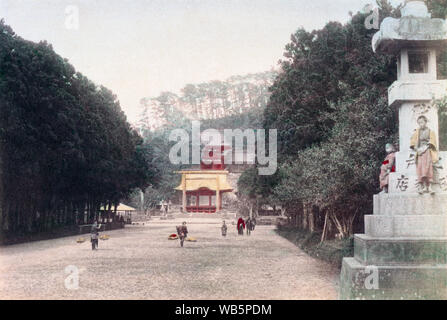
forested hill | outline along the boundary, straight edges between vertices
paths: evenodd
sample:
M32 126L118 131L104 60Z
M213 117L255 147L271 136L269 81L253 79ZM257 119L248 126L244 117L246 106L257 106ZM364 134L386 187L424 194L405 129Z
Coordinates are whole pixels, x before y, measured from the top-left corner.
M239 119L238 115L243 115L250 111L256 110L261 114L269 99L269 88L272 84L278 72L272 70L260 73L237 76L230 77L224 81L214 81L197 84L187 84L181 91L180 95L170 92L163 92L158 97L144 98L141 101L142 113L136 127L142 130L156 130L163 126L175 126L183 120L208 120L225 118L232 119Z

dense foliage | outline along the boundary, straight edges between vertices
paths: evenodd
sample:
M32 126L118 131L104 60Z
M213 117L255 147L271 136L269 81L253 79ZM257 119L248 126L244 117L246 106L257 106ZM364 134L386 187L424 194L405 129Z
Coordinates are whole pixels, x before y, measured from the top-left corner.
M156 174L152 161L152 150L130 126L114 94L104 87L99 87L74 69L67 61L55 53L50 45L45 42L35 43L24 40L15 34L2 20L0 26L0 135L2 187L1 199L0 230L6 236L51 230L59 226L72 225L93 219L102 205L114 206L135 188L145 189L154 179Z
M256 176L255 170L245 172L239 181L239 189L255 204L281 204L295 225L313 230L323 230L323 240L330 231L344 238L353 233L357 221L360 228L363 224L362 214L372 213L372 196L379 191L378 178L380 164L385 156L385 144L389 142L397 143L397 113L387 105L387 88L396 78L396 63L394 57L383 54L374 54L371 47L371 38L377 30L364 28L366 14L356 13L346 25L334 22L328 23L324 28L310 32L300 29L291 37L291 41L285 48L285 58L281 63L282 71L271 88L271 98L264 114L264 127L278 129L279 170L276 175L267 178ZM399 8L394 8L385 0L379 0L378 4L381 19L390 16L399 17ZM447 3L443 0L430 0L429 5L434 17L445 17ZM445 66L447 61L441 52L439 59L440 76L445 77Z

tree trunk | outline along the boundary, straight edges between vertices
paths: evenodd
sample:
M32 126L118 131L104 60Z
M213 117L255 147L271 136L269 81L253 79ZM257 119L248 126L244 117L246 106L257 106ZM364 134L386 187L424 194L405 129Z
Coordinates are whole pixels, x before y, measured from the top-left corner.
M3 226L4 216L3 218L4 213L3 208L4 199L3 188L3 173L2 175L3 170L2 157L1 148L1 144L0 146L0 244L2 244L4 239L3 234L3 230L4 230Z
M322 234L320 244L324 242L326 240L327 228L328 228L329 216L328 211L326 211L325 215L323 231Z
M249 216L251 220L253 216L253 204L250 200L249 205Z
M310 232L314 232L315 230L315 218L313 208L311 204L309 207L308 205L308 212L309 224L308 222Z
M307 230L308 228L308 208L307 210L308 205L307 204L303 204L303 208L302 225L304 230Z

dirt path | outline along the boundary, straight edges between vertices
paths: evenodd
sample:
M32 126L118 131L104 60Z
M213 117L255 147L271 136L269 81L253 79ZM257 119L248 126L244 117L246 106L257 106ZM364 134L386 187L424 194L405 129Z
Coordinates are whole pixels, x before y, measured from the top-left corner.
M0 248L0 299L31 299L337 299L338 270L325 263L308 256L288 241L278 236L270 226L258 226L251 236L238 236L234 226L230 225L227 238L220 236L220 220L189 220L188 226L191 236L197 238L197 242L186 242L183 250L177 241L167 240L168 235L175 232L175 226L181 221L152 221L144 225L130 226L123 230L107 232L112 237L106 241L100 241L98 251L92 251L89 240L81 244L76 243L77 236L10 246ZM65 279L70 275L64 270L68 266L74 266L79 272L79 289L66 289L65 281L69 286L73 283ZM72 273L72 280L77 277Z

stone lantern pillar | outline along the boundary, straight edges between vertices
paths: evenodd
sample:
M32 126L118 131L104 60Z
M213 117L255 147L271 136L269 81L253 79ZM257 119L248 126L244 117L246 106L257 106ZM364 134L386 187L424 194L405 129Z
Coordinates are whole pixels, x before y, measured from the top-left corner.
M439 148L438 110L432 101L447 95L447 80L437 80L437 66L436 59L438 48L447 46L447 22L442 19L432 19L423 1L408 1L401 11L402 15L400 19L388 18L384 19L379 30L374 36L372 42L373 49L378 55L382 52L392 53L397 56L397 80L390 87L388 92L389 106L397 109L399 117L399 150L396 154L396 171L389 175L389 192L374 195L374 214L365 216L365 234L355 234L354 239L354 258L344 258L341 275L340 299L447 299L447 153L436 150L439 161L433 164L434 177L431 185L432 192L421 192L421 185L416 168L418 159L417 152L410 148L411 141L418 129L418 120L422 115L428 120L427 125L434 138L433 147Z

